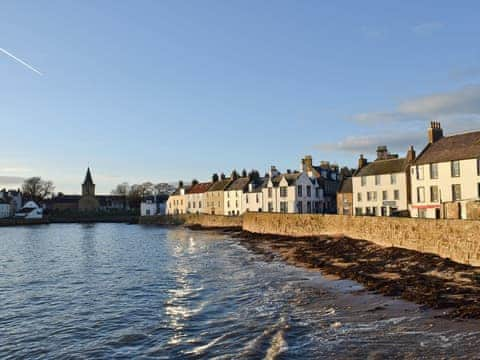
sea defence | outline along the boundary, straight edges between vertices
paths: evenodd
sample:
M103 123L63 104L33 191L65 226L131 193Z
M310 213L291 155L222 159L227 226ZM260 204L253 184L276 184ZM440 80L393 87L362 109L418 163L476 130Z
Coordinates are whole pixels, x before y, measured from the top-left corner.
M240 217L217 216L211 215L182 215L174 217L161 217L141 218L140 223L173 224L183 224L191 226L199 226L207 228L240 228L245 231L253 233L297 237L324 236L342 236L354 239L367 240L382 246L404 248L425 253L431 253L461 263L480 267L480 221L454 220L437 220L406 218L382 217L357 217L338 215L262 213L247 213Z

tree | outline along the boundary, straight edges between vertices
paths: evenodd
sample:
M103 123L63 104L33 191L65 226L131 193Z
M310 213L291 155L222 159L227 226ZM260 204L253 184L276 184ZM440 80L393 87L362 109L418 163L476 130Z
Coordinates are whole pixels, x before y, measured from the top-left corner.
M235 170L233 170L231 174L231 178L234 180L238 179L239 175L237 171Z
M184 186L184 184L183 180L180 180L178 183L178 187L181 188L185 187Z
M130 186L127 182L123 182L125 183L118 184L115 189L111 191L111 194L114 195L122 195L124 196L128 195L128 194L130 190Z
M258 170L257 170L254 169L250 171L248 175L250 179L255 181L259 179L260 178L260 174Z
M223 173L221 173L220 178L221 180L225 180L226 179L226 175Z
M212 182L214 183L219 181L219 175L216 173L215 172L212 176Z
M30 177L32 178L27 178L24 182L22 186L22 191L25 198L30 199L36 201L41 201L47 198L52 195L55 188L52 181L46 181L41 179L41 177Z
M247 177L248 176L247 171L248 170L244 169L242 171L242 177Z
M200 182L196 179L193 179L191 183L192 186L194 186L198 184Z

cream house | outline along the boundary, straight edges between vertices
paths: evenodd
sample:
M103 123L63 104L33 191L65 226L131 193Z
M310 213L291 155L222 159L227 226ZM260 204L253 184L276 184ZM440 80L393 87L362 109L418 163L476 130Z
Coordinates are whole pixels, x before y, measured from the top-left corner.
M176 191L168 198L166 210L167 215L171 215L186 214L186 191L189 189L184 187L182 183L180 183Z
M225 203L224 211L224 215L233 216L237 216L243 214L246 210L243 202L244 192L248 191L248 186L250 182L250 177L241 177L232 181L224 191L224 205Z
M205 195L206 203L207 207L205 213L216 215L225 215L225 198L224 193L225 191L232 181L229 177L225 179L221 179L216 181L210 186Z
M393 155L389 153L386 146L379 146L377 149L377 159L369 164L362 154L359 160L358 169L354 174L352 178L353 203L354 213L355 216L369 215L370 216L390 216L400 212L408 211L410 187L409 176L409 167L415 158L415 152L412 146L408 151L406 158L398 158L398 155Z
M188 191L186 191L185 199L186 203L186 213L195 214L208 213L208 209L206 205L206 193L211 186L212 186L212 182L206 182L202 183L197 183L192 185Z
M428 143L424 150L420 153L411 170L412 197L411 212L412 217L437 218L467 218L467 203L480 198L480 131L466 133L449 136L444 136L440 123L432 122L428 132Z

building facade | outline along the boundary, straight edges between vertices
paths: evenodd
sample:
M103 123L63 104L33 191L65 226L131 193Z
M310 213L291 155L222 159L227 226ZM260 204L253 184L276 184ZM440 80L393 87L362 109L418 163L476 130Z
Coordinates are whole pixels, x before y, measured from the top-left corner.
M208 190L206 193L206 202L207 206L206 213L214 215L225 215L225 197L224 193L232 181L229 177L225 179L221 179L217 181L213 182L212 186Z
M264 211L263 208L263 193L262 189L265 187L268 180L267 178L259 178L250 181L246 190L243 195L243 207L246 212L260 212Z
M185 188L182 183L173 194L169 196L167 203L167 215L174 215L185 214L187 206L186 199L186 192L189 188Z
M234 179L224 191L224 202L225 206L224 211L224 215L233 216L238 216L244 213L246 210L244 202L244 193L248 191L248 186L250 182L250 177L239 177L241 178Z
M344 178L341 183L339 189L337 193L337 215L347 215L352 216L354 207L353 200L353 195L352 178L350 177L348 178Z
M412 186L411 203L411 217L432 218L441 218L468 219L468 204L480 200L480 131L447 136L443 136L443 130L439 122L432 122L428 132L428 144L420 154L411 170L411 182Z
M186 193L186 213L194 214L207 213L208 209L206 205L206 193L211 186L212 186L212 182L202 182L204 183L199 183L192 185L190 189Z
M406 158L398 158L398 155L389 154L386 146L379 146L377 150L377 159L369 164L362 154L359 160L358 169L352 178L353 202L353 214L356 216L378 216L407 215L410 201L410 180L409 169L415 158L415 152L412 146L408 151Z

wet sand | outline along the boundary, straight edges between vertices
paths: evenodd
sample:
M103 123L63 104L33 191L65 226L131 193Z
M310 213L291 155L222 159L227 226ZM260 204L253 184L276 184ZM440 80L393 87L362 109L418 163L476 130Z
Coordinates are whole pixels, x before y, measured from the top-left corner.
M353 280L363 285L365 289L381 294L410 301L429 308L442 310L439 316L450 318L471 318L480 319L480 268L456 263L438 256L394 247L382 247L367 241L352 239L343 236L331 237L327 236L294 238L275 235L254 234L233 229L224 229L219 231L229 232L241 241L243 245L256 252L272 258L277 256L292 265L320 271L326 275L332 275L338 278ZM202 227L194 226L193 230L200 230Z

